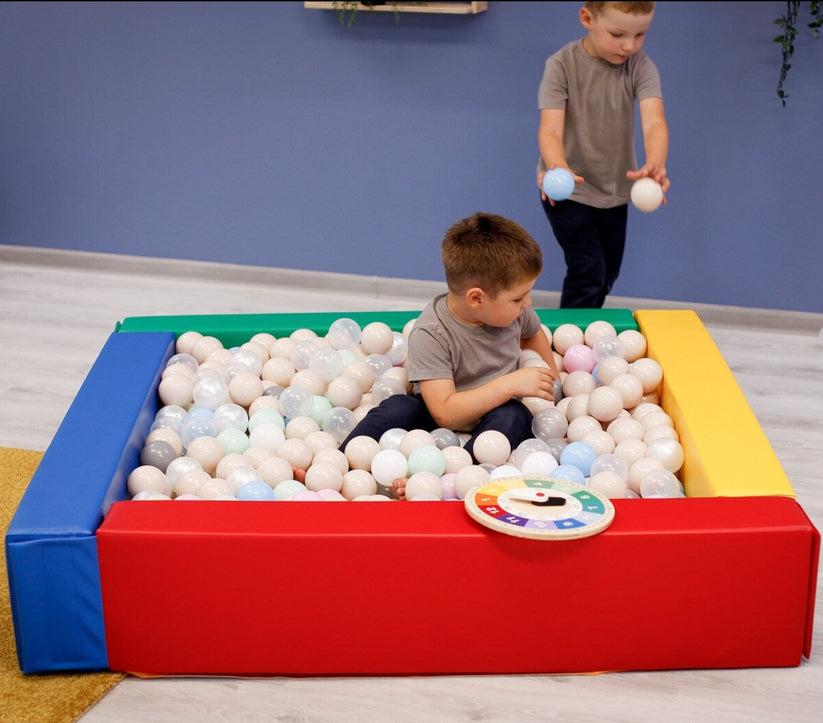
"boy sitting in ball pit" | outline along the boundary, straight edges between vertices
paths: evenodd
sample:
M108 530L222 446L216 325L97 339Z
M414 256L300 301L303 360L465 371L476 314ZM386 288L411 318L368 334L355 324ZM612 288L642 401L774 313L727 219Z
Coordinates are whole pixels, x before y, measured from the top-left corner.
M409 335L407 366L410 382L415 385L412 395L393 394L371 409L338 447L344 452L349 441L363 434L377 440L391 428L434 430L439 427L472 434L464 446L474 460L473 447L476 437L485 430L497 430L507 437L513 449L531 435L532 414L519 398L532 397L553 401L554 381L560 379L550 342L535 311L531 307L530 293L542 269L542 253L537 243L519 224L495 214L477 213L450 226L443 239L441 249L448 291L435 297L420 314ZM519 367L521 350L535 350L547 365ZM401 500L405 495L405 478L393 481L394 491Z

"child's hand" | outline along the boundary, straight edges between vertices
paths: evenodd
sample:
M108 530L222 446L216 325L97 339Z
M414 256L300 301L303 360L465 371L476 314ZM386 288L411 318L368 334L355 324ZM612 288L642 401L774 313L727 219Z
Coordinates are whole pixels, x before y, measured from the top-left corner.
M665 167L647 163L642 167L636 171L628 171L626 175L629 179L636 180L643 177L648 177L653 179L660 185L665 195L671 185ZM663 203L666 203L665 196Z
M547 172L538 173L537 184L541 191L541 200L545 202L547 199L551 205L554 206L556 202L553 200L548 198L543 189L543 181L545 176L548 171L556 168L559 166L553 165L545 171ZM566 169L571 172L576 184L584 182L584 178L574 173L571 169Z
M542 366L533 366L520 369L507 375L509 381L512 386L512 396L521 397L537 397L549 401L553 401L554 379L550 369Z

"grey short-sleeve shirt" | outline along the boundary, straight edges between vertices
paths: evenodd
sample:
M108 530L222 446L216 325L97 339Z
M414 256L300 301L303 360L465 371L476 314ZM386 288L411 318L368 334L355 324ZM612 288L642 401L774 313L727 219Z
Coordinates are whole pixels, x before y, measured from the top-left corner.
M653 61L641 50L621 65L614 65L600 58L593 58L584 49L582 40L576 40L563 47L546 60L544 73L538 92L538 108L565 110L564 147L569 167L584 178L586 182L577 184L570 199L599 208L609 208L629 202L632 180L626 178L626 172L637 168L634 138L635 103L648 97L662 97L659 73ZM538 173L547 170L541 157L538 164Z
M421 313L410 332L407 365L410 382L416 382L434 379L453 379L457 392L477 387L499 376L516 370L519 365L521 339L531 337L540 330L541 322L535 310L529 307L509 327L469 326L456 320L447 309L445 293L434 298Z

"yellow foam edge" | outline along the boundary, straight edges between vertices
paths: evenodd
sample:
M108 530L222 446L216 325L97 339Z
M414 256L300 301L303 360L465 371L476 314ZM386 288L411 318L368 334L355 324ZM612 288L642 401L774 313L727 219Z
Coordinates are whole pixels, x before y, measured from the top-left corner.
M721 353L697 314L691 310L636 310L635 319L647 342L647 356L661 364L663 371L660 399L661 406L672 417L686 454L680 477L688 497L796 496L774 451Z

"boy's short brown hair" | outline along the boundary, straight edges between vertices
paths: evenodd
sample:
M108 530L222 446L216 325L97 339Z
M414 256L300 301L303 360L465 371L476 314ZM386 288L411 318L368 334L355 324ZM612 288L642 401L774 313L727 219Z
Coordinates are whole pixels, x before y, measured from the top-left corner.
M621 12L633 15L644 15L652 13L655 8L655 2L623 2L619 1L613 2L590 2L588 1L583 4L594 16L598 15L606 5L611 5L617 10Z
M454 293L462 293L475 286L480 287L493 298L503 290L527 279L536 278L542 270L542 254L539 246L527 231L515 222L498 215L479 212L454 224L447 230L442 243L441 252L448 289Z

